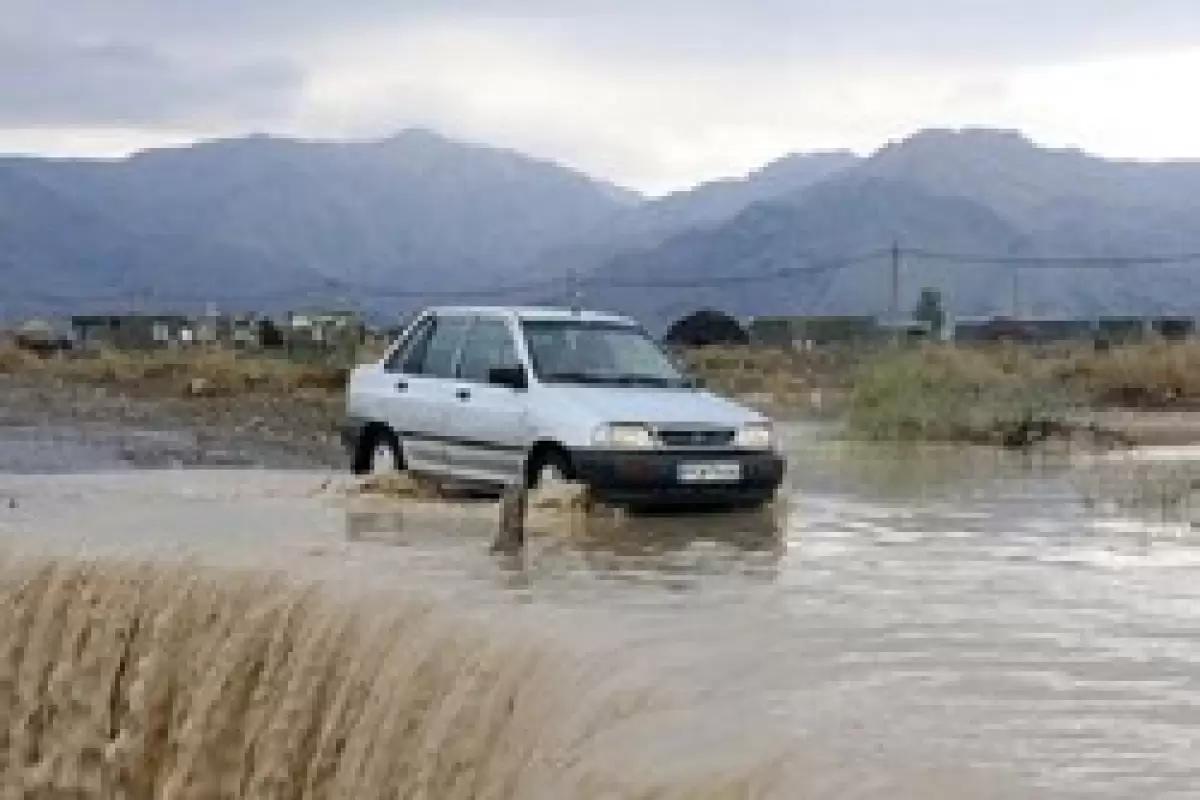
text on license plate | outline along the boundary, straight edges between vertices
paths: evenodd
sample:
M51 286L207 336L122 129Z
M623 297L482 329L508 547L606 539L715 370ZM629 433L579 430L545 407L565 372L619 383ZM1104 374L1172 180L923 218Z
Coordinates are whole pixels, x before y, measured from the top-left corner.
M680 464L678 468L678 479L682 482L738 482L741 477L741 465L737 462L729 462L725 463L688 463Z

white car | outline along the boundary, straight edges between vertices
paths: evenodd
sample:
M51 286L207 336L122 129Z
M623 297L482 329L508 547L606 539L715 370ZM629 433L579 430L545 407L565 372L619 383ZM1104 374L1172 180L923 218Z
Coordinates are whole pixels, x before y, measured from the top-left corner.
M708 504L755 507L770 503L782 481L785 464L776 447L771 421L759 413L699 388L641 326L629 318L573 309L490 307L428 308L399 336L379 362L357 367L349 377L343 435L355 473L406 470L442 481L500 490L516 485L536 486L561 480L582 481L599 500L619 505Z

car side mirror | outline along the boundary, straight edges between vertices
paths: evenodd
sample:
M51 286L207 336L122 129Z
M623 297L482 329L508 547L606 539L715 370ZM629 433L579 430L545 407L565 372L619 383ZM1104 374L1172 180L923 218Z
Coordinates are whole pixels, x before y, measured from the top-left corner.
M528 379L524 368L518 365L495 367L489 370L488 379L491 384L503 386L516 390L528 388Z

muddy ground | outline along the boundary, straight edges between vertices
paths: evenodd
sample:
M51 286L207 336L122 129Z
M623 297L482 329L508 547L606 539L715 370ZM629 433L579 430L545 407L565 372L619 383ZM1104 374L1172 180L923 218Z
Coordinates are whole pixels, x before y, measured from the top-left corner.
M153 393L138 395L118 388L83 384L37 374L0 375L0 471L17 472L69 471L110 467L258 467L278 469L341 468L347 463L336 430L341 408L341 396L331 392L249 393L226 397L184 397Z

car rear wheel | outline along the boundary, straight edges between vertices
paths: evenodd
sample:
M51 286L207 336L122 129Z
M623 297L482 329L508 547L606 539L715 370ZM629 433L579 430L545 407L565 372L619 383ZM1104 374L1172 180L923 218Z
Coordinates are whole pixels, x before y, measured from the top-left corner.
M361 443L353 465L355 474L380 476L396 474L403 471L403 459L399 441L390 431L383 429L375 429L368 432Z

